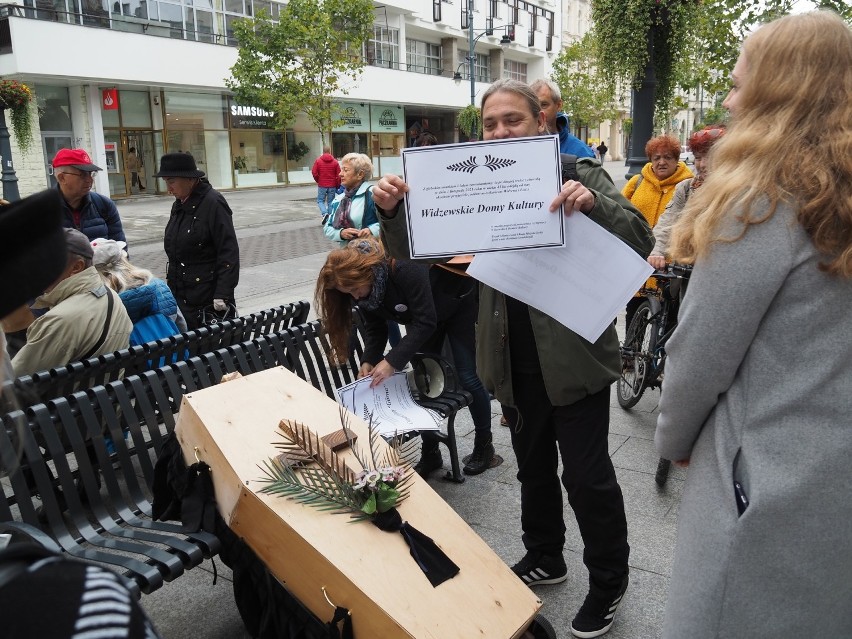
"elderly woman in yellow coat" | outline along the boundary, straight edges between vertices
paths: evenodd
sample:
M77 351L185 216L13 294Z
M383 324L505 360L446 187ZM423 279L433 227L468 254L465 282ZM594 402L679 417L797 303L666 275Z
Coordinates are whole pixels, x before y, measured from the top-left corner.
M652 228L656 225L666 206L673 197L676 185L683 180L694 177L689 168L679 160L680 152L680 144L677 138L663 135L653 138L646 143L645 151L649 160L638 175L631 178L623 188L622 194L634 204L644 216ZM632 316L643 298L636 296L628 304L626 310L626 326L629 326ZM652 277L645 285L652 288L655 283Z

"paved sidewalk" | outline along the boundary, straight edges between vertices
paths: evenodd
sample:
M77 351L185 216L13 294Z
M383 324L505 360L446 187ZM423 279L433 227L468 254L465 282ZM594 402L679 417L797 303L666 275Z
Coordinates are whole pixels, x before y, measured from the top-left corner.
M615 639L658 638L668 584L678 508L685 473L675 468L664 490L654 484L657 457L652 444L659 391L649 391L631 412L619 408L613 391L609 450L624 493L631 549L631 583L613 629L605 636ZM331 245L321 234L314 187L298 187L225 194L235 213L243 260L237 296L241 311L248 312L299 299L311 300L317 273ZM524 555L520 539L519 488L508 429L499 425L499 405L492 403L492 425L496 450L506 461L499 467L470 478L461 486L445 482L435 477L429 483L509 565ZM219 583L213 587L210 561L141 600L164 638L247 639L237 611L227 570L218 561ZM543 614L553 623L560 639L570 638L569 626L588 589L587 574L582 564L582 543L570 507L565 503L565 521L567 526L565 558L570 571L567 582L535 589L544 603ZM162 234L171 200L163 197L121 202L118 207L126 224L133 262L162 268ZM467 455L473 447L473 424L466 410L457 419L460 455ZM605 166L619 188L625 183L623 162L607 162ZM617 322L623 329L623 314Z

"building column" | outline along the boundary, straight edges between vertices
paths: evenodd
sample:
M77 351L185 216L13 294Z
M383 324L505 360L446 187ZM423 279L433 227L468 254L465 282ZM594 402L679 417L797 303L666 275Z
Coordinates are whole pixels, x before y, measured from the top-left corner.
M83 94L81 102L85 104L85 110L75 111L73 106L76 101L72 100L72 124L75 135L75 144L87 150L92 158L94 164L105 169L98 173L95 179L94 190L103 195L109 195L109 181L106 166L105 141L103 131L103 122L101 110L101 91L97 85L90 84L82 87ZM82 139L79 134L84 132L88 134Z

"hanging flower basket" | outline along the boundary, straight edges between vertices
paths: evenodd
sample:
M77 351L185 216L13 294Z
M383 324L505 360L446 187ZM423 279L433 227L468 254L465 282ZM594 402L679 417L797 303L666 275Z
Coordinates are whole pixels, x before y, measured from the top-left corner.
M33 142L31 103L34 97L31 89L26 85L15 80L0 80L0 106L4 110L8 109L11 113L11 126L20 149L22 153L27 153Z
M461 110L457 116L457 123L459 131L465 135L470 139L478 139L482 131L482 127L480 110L474 105L468 105Z

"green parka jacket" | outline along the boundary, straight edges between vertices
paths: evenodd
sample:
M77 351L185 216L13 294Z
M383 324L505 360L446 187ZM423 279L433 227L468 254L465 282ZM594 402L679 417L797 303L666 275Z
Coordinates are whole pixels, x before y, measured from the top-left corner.
M552 406L569 405L589 395L600 391L618 379L621 369L619 343L614 325L610 325L594 344L589 342L541 311L529 306L531 322L547 393ZM487 389L504 405L514 406L505 295L490 287L480 284L480 303L476 334L477 372ZM654 242L652 231L644 217L617 189L609 176L596 160L581 157L575 165L581 183L595 194L595 204L588 217L623 241L644 258L651 252ZM379 210L382 235L392 256L399 258L409 257L407 229L404 215L387 216L387 212Z

